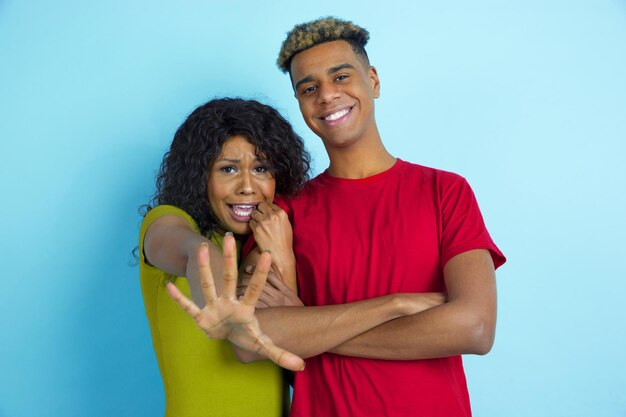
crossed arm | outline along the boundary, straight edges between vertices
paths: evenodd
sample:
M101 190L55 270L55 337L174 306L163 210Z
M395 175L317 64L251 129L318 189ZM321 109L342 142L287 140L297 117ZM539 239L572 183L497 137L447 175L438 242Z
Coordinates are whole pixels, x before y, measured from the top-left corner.
M336 314L345 320L328 321L325 328L320 328L319 315L306 313L314 307L277 307L257 310L257 316L262 329L276 344L305 358L327 351L342 355L395 360L409 360L442 357L460 354L486 354L491 348L494 339L496 316L496 299L495 274L492 260L488 250L479 249L461 253L450 260L444 267L444 276L448 295L446 303L438 293L412 294L396 294L400 303L410 300L415 306L414 313L368 328L346 339L351 330L362 330L369 314L377 313L366 308L365 313L351 314L351 304L333 306Z
M444 267L444 276L448 293L448 302L413 315L389 322L356 337L332 349L333 353L352 356L386 359L406 360L436 358L462 354L485 354L490 351L494 341L496 318L496 296L495 273L492 258L487 250L479 249L462 253L451 259ZM293 349L290 345L284 344L287 349ZM260 324L265 331L263 320ZM274 338L280 344L280 339Z
M421 294L396 294L349 304L319 307L278 307L256 310L255 318L260 324L261 332L249 335L253 346L261 336L269 336L268 341L305 358L329 351L337 354L385 359L421 359L470 353L483 354L489 351L493 342L496 314L495 274L491 258L487 250L473 250L456 256L445 265L444 276L448 293L448 301L444 303L443 295L435 293ZM161 235L154 233L154 242L149 242L150 228L146 235L145 250L150 262L167 272L188 276L193 293L193 282L200 283L207 280L205 271L195 270L190 264L198 261L187 255L205 239L190 230L185 231L196 235L177 240L168 231ZM270 355L264 350L260 351L261 355L250 354L250 345L234 344L240 360L247 361ZM196 322L207 332L202 323L203 310L194 311ZM175 296L180 305L189 309L188 300ZM182 218L176 227L184 227ZM253 290L260 291L257 283ZM156 258L164 259L160 265ZM264 272L263 287L267 277ZM257 300L261 296L255 292Z

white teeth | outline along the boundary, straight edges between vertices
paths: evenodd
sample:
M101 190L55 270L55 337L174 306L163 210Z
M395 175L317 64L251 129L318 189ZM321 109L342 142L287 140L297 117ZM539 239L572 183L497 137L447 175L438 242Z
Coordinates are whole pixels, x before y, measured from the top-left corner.
M256 205L231 205L232 210L236 215L241 216L249 216L251 213L256 207Z
M329 115L323 118L323 119L328 121L332 121L336 120L340 118L348 113L350 109L344 109Z

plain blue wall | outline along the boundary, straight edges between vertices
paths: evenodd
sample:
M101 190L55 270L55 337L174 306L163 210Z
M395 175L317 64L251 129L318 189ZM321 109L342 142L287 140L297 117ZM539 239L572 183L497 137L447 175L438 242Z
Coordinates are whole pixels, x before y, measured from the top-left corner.
M331 14L350 19L370 29L372 37L368 50L382 81L382 94L377 103L377 118L388 149L404 159L462 173L474 187L492 235L510 259L499 272L499 318L496 344L489 356L465 358L475 416L626 416L625 258L626 172L626 2L614 0L391 2L343 1L214 2L202 1L156 2L147 0L95 2L62 0L57 2L0 0L0 182L2 191L0 252L4 278L0 293L0 416L161 416L165 402L141 299L137 268L128 267L140 220L136 210L154 191L154 174L176 128L193 108L214 96L235 95L257 98L278 107L292 121L315 156L316 173L325 168L327 160L322 147L301 120L287 77L275 69L275 57L285 33L296 23Z

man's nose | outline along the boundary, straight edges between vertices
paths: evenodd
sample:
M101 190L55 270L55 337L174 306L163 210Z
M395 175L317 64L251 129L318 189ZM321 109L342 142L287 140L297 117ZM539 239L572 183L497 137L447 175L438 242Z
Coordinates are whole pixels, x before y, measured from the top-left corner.
M318 86L320 91L318 95L320 102L325 103L330 103L335 99L339 97L340 93L339 87L332 83L326 82Z

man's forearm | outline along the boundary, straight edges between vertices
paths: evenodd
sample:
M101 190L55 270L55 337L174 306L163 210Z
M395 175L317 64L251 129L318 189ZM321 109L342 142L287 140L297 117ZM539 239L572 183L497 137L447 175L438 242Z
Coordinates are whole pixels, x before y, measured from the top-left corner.
M316 307L279 307L257 310L257 315L262 329L277 345L295 353L304 358L314 356L327 351L348 340L387 321L403 316L401 303L396 296L388 296L361 302L339 305Z
M486 354L491 348L493 341L495 324L476 315L468 314L466 309L453 303L449 303L411 316L404 317L388 322L355 337L330 350L332 353L350 356L394 360L415 360L451 356L461 354Z
M275 344L300 356L305 358L317 355L327 351L362 333L390 320L410 314L417 310L416 304L409 295L401 294L396 294L348 304L315 307L276 307L264 309L257 309L257 317L261 325L261 329L269 336ZM238 356L244 361L259 359L239 351Z
M448 302L439 306L408 317L404 317L382 325L356 337L331 350L336 354L384 359L409 360L443 357L461 354L485 354L490 350L494 340L496 319L496 291L494 265L487 250L472 250L456 256L445 265L444 274L448 296Z
M448 303L425 305L433 294L396 294L412 301L411 306L416 309L411 313L376 321L381 318L376 311L367 309L366 304L380 299L368 300L354 304L320 307L299 307L275 308L257 311L262 328L276 344L303 357L310 357L327 351L344 355L394 360L409 360L442 357L460 354L485 354L490 350L494 339L496 316L496 299L495 276L491 259L487 251L475 250L455 256L444 268L448 293ZM356 307L366 307L362 311Z
M264 332L270 336L274 343L305 358L317 355L330 350L360 334L399 317L405 317L441 304L445 301L445 293L425 293L423 294L395 294L348 304L317 307L277 307L257 310L257 316ZM241 361L248 362L265 358L235 347L237 355Z

